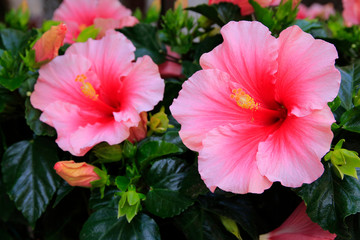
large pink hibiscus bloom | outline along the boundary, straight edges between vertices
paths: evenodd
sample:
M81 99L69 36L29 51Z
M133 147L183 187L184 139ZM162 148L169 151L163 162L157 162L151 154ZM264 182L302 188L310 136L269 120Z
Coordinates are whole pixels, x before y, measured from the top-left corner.
M60 148L70 152L74 155L81 156L97 143L105 141L111 144L120 143L129 137L129 128L138 126L141 120L140 113L151 110L162 99L164 88L164 83L160 76L157 66L148 55L134 61L134 52L135 48L130 41L121 34L110 29L105 37L100 40L89 40L85 43L76 43L69 47L65 54L57 57L39 70L39 77L35 85L35 89L31 96L31 102L34 107L44 111L39 119L56 128L58 136L57 142Z
M342 0L343 7L344 9L342 15L344 19L345 23L345 25L349 27L353 25L359 25L360 23L360 1L358 0Z
M290 240L288 239L297 240L332 240L336 238L336 235L324 230L317 224L312 221L306 212L306 206L303 201L280 227L266 234L260 236L260 240Z
M100 36L104 35L106 30L131 26L135 25L138 21L135 17L131 16L131 11L125 7L117 0L64 0L57 10L54 13L53 19L57 21L62 21L67 25L68 29L65 39L65 43L73 43L81 31L87 27L93 25L101 30L100 32Z
M305 183L313 182L322 174L323 168L320 159L329 150L333 135L330 128L335 119L326 103L336 98L340 83L340 74L333 64L338 55L334 46L322 40L316 40L296 26L289 27L281 33L278 39L274 38L266 27L258 22L229 22L220 30L225 41L210 52L203 55L200 60L203 70L197 72L183 84L183 88L171 107L174 118L182 125L180 135L185 145L191 149L199 152L199 171L207 186L212 190L218 187L224 190L236 193L260 193L271 186L272 182L279 181L284 185L290 187L298 187Z

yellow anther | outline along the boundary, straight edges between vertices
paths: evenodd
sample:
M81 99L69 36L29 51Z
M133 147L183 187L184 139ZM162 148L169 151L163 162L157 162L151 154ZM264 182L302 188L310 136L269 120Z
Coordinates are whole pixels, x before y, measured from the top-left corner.
M240 88L236 89L233 89L232 92L233 94L230 95L230 98L235 100L240 107L247 109L255 110L258 109L259 105L259 103L256 103L252 97L251 97L247 94Z
M83 74L79 75L78 75L75 80L76 82L80 82L84 85L81 86L81 90L84 95L89 98L93 100L97 100L98 96L98 94L96 94L96 92L91 83L84 81L88 78Z
M96 92L92 85L90 84L92 83L87 82L83 82L83 86L81 86L81 89L85 96L89 97L90 99L95 100L98 98L98 94L96 94Z
M82 82L83 83L87 78L84 74L80 74L79 76L78 74L75 80L77 82Z

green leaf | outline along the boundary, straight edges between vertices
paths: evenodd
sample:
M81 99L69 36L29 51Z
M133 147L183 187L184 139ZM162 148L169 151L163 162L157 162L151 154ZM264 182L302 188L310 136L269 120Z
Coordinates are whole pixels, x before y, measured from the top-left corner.
M175 221L177 225L182 231L185 235L187 240L236 240L237 238L225 229L217 215L212 214L206 211L195 205L189 208L179 216L175 217Z
M251 239L258 239L261 226L259 223L262 223L257 210L255 206L253 201L246 195L234 195L226 196L218 194L208 194L204 197L198 197L202 208L218 215L227 217L233 220L244 230L251 236Z
M23 48L24 40L25 42L26 33L25 33L22 31L14 29L2 29L0 32L1 40L6 50L8 50L12 52L12 53L16 53L21 49Z
M95 39L100 31L101 30L94 27L96 26L92 25L88 27L87 27L81 31L76 40L76 42L85 42L89 39Z
M102 162L100 163L116 162L121 160L122 158L122 149L120 145L109 145L108 143L104 142L101 143L97 145L93 148L93 152L98 159L97 161Z
M211 36L206 38L198 44L197 43L195 51L195 55L194 57L196 61L199 61L200 57L205 53L209 52L215 48L217 46L223 42L223 39L221 34L216 34L218 35ZM202 69L200 68L201 69L196 69L196 71Z
M265 8L261 7L259 3L253 0L249 0L249 3L253 6L255 15L257 20L262 23L270 29L272 29L275 24L275 21L273 17L274 16L274 12L269 8Z
M3 180L7 187L7 191L11 199L13 199L17 208L20 210L27 219L33 228L37 220L45 210L57 188L60 179L53 169L54 164L59 160L57 153L57 148L56 144L46 138L38 138L31 141L22 141L14 144L8 148L4 154L2 162L2 168Z
M187 8L187 10L190 10L199 13L218 24L220 26L222 26L226 24L231 21L237 21L241 20L242 17L240 13L240 8L232 3L225 2L221 2L223 3L209 5L207 4L198 5L194 7Z
M341 83L338 95L341 101L341 106L345 108L346 110L350 110L353 106L353 102L352 101L353 95L355 92L355 87L360 84L360 63L355 63L350 66L344 67L339 67L338 70L340 71L341 75Z
M353 132L355 132L360 133L360 107L356 107L349 110L342 115L340 121L343 129Z
M106 188L105 192L103 197L101 197L101 193L97 189L93 189L91 193L91 196L89 200L89 208L93 210L97 210L103 208L111 206L117 206L117 202L115 202L119 199L114 197L114 196L117 191L118 193L118 189L112 188Z
M140 145L136 154L136 157L142 166L145 167L150 161L154 159L172 154L180 153L184 152L182 148L172 143L170 143L163 141L148 141L143 144Z
M33 130L36 135L41 136L55 136L56 132L54 128L39 120L40 116L42 113L40 110L36 109L32 106L30 102L30 98L27 98L25 102L25 115L26 121L30 128Z
M154 163L150 169L146 177L146 182L150 187L150 191L147 193L145 202L147 210L152 213L163 218L172 217L179 214L188 207L193 204L193 200L182 193L185 187L181 184L188 174L188 169L186 165L182 160L174 159L162 159Z
M148 24L139 23L132 27L126 27L119 30L121 32L129 39L130 39L136 48L135 54L137 58L145 55L149 55L155 63L159 64L165 61L165 57L166 49L161 43L158 37L157 28L152 26Z
M130 181L128 177L122 176L117 176L115 180L115 183L119 190L124 191L122 192L126 192L129 184L130 184Z
M80 240L148 240L160 240L160 236L159 229L155 221L148 216L144 214L138 214L129 224L124 216L117 220L117 214L116 209L108 208L102 208L97 211L91 215L87 221L86 221L80 234Z
M338 236L347 236L347 227L344 221L347 216L360 212L360 205L358 204L360 201L360 181L352 177L345 176L343 180L339 178L332 172L330 164L325 164L325 170L322 176L317 180L311 184L305 184L300 188L295 190L300 197L304 200L307 207L307 212L312 221L318 223L322 228L338 235ZM359 170L357 170L357 171L359 175Z
M182 61L182 65L183 73L187 78L188 76L188 78L192 76L196 71L201 70L200 64L189 61Z

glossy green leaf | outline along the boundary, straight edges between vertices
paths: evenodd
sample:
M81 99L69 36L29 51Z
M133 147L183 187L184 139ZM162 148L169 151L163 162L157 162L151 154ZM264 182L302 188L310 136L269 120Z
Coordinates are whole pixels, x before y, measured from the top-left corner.
M184 212L180 215L175 217L175 221L177 225L182 231L185 235L187 240L236 240L237 238L233 235L227 231L221 222L218 216L206 211L195 205L189 208Z
M249 3L253 6L255 15L256 16L256 20L262 23L270 29L275 25L274 12L269 8L265 8L261 7L259 3L253 0L249 0Z
M150 169L146 177L146 181L150 188L149 192L147 193L145 202L147 210L152 213L163 218L178 215L188 207L193 204L193 200L181 192L184 191L183 181L188 174L188 168L183 160L175 159L163 159L155 162Z
M352 101L353 95L355 92L355 87L360 84L360 63L355 63L350 66L338 68L341 74L341 83L338 95L341 101L341 106L345 108L346 110L350 110L353 106L353 102Z
M238 21L242 18L240 13L240 9L237 5L231 4L233 3L221 2L223 3L209 5L207 4L198 5L194 7L187 8L187 10L190 10L199 13L218 24L219 26L223 26L224 25L230 21Z
M172 154L181 153L183 152L183 149L172 143L170 143L163 141L148 141L141 145L140 145L136 154L136 157L142 166L147 166L148 162L154 159Z
M354 132L360 133L360 107L356 107L349 110L342 115L340 121L342 125L342 128L349 131Z
M117 207L117 202L119 198L118 197L114 197L115 195L118 191L118 189L114 188L106 188L102 199L101 194L99 190L97 189L93 189L91 192L91 196L89 200L89 208L93 210L97 210L103 208L111 206L116 207Z
M56 132L54 128L39 120L40 116L42 113L40 110L36 109L31 105L30 100L28 97L25 102L25 115L26 121L30 128L33 130L36 135L41 136L55 136Z
M208 194L204 197L200 196L199 200L203 209L216 214L220 216L224 216L229 218L233 220L243 229L251 236L251 239L258 239L261 226L260 227L259 214L254 206L254 203L245 195L232 195L226 196L218 194Z
M165 61L165 55L166 51L165 47L161 44L157 34L157 28L152 26L148 24L139 23L132 27L126 27L119 30L121 32L129 39L130 39L136 48L135 53L136 57L141 57L145 55L149 55L155 63L159 64Z
M215 48L217 46L223 42L223 38L221 34L216 34L218 35L211 36L206 38L202 41L196 45L195 54L194 58L195 58L196 61L199 61L200 57L205 53L209 52ZM195 69L198 70L200 69Z
M58 161L57 150L56 144L46 138L39 138L29 141L22 141L14 144L8 148L4 154L2 162L2 168L3 180L7 187L7 191L11 199L13 199L17 208L20 210L29 222L31 226L35 225L36 221L42 214L45 210L57 188L60 178L53 169L54 164Z
M130 179L128 177L124 176L117 176L115 180L115 183L119 190L123 191L123 192L127 191L128 186L130 183Z
M102 163L115 162L120 161L122 158L122 149L120 145L109 145L108 143L104 142L102 142L94 147L93 150L94 155L98 158L97 162L98 161Z
M13 53L15 53L19 51L19 49L22 49L22 44L24 44L24 41L26 37L26 33L25 33L22 31L14 29L2 29L1 31L0 29L0 34L1 40L6 50L8 50L12 52Z
M360 200L360 183L358 179L347 176L345 176L343 180L336 176L332 170L330 164L326 163L325 166L325 170L322 176L317 180L311 184L305 184L300 188L295 190L298 194L305 202L307 206L307 212L310 218L324 229L342 236L347 236L347 227L344 221L347 216L360 212L360 205L358 204ZM360 170L357 170L359 175Z
M138 214L129 224L125 217L117 218L117 214L116 209L108 208L102 208L97 211L91 215L87 221L86 221L80 234L80 240L148 240L160 240L160 235L158 227L155 221L148 216L144 214Z

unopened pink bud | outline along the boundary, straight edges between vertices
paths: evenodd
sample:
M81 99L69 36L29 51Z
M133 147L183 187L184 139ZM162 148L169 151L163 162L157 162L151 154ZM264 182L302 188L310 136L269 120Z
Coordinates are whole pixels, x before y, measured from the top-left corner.
M35 60L37 63L51 60L57 56L58 56L58 52L59 48L63 45L63 43L67 29L66 25L62 23L61 23L57 26L52 26L50 30L46 31L42 36L35 44L33 48L35 51Z
M65 180L69 185L73 186L88 187L92 187L91 182L102 179L94 172L95 166L85 163L86 162L76 163L72 160L70 161L60 161L55 164L54 169L55 169L57 174Z

